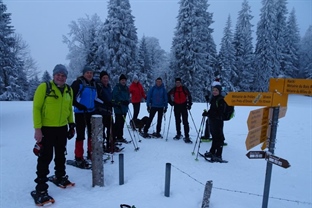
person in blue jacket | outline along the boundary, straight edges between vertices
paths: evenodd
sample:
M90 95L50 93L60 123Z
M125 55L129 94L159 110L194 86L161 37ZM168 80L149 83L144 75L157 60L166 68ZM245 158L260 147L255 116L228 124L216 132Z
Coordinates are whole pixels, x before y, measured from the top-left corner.
M126 85L127 79L127 77L123 74L121 74L119 78L119 83L113 88L112 97L112 102L114 107L115 119L114 131L113 132L114 137L116 137L115 141L117 142L128 143L126 139L123 136L123 130L126 117L128 111L128 107L130 99L130 95L128 86Z
M73 90L74 96L73 104L74 108L76 127L77 135L75 145L75 158L77 166L81 168L86 168L91 165L83 158L84 150L83 146L85 138L85 130L87 126L87 158L91 159L92 150L91 145L91 140L92 142L91 135L92 135L91 130L91 117L94 113L95 109L95 100L97 96L95 79L94 81L93 76L93 70L90 66L86 65L82 71L83 75L79 77L73 82L71 86Z
M145 138L149 137L148 130L157 111L158 114L156 130L152 135L158 138L162 137L160 133L161 132L161 128L162 120L163 113L166 113L168 106L168 102L167 93L161 78L160 77L156 79L156 84L150 89L148 93L146 102L147 106L147 110L149 113L149 119L147 123L144 128L143 138L144 137Z

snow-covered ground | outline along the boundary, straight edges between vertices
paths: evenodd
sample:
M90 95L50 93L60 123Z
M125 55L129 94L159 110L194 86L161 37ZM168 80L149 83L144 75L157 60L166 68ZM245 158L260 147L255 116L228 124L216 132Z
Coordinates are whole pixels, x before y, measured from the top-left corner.
M118 208L121 203L137 206L135 208L192 208L201 207L205 185L206 181L213 180L213 186L210 204L212 208L235 208L262 207L262 202L266 169L266 160L253 160L246 158L246 152L245 141L248 131L246 122L250 111L260 107L235 107L236 115L234 119L225 123L225 135L228 146L224 147L223 158L230 162L226 164L208 163L201 157L197 162L193 154L194 144L186 144L182 141L175 141L171 138L176 134L175 130L174 117L171 118L168 141L164 139L143 139L139 144L140 150L136 152L132 144L126 144L123 152L125 160L125 185L119 185L118 154L113 155L115 163L108 162L104 164L104 187L92 187L92 171L67 166L67 172L70 180L76 183L75 187L61 189L51 184L49 188L49 194L57 201L51 206L57 208L69 207ZM280 119L277 131L277 139L275 155L288 160L291 166L287 169L274 165L272 173L269 202L268 207L303 208L312 208L312 152L312 97L297 95L290 95L288 101L288 109L285 117ZM32 121L32 102L0 102L0 208L16 208L35 207L30 191L34 189L35 184L36 158L32 151L34 145ZM164 197L165 181L165 169L166 163L172 163L170 197ZM191 111L198 130L201 120L202 109L206 108L206 104L195 103ZM74 138L68 142L68 159L72 159L74 155ZM191 117L188 117L191 129L191 136L194 142L197 136ZM210 148L211 143L201 143L199 152L204 152ZM141 108L140 118L147 114L144 103ZM166 132L169 125L170 107L166 116ZM124 129L126 139L130 139L128 131ZM49 167L52 175L54 165L53 161ZM260 150L260 145L252 149L253 150ZM151 133L155 127L151 127Z

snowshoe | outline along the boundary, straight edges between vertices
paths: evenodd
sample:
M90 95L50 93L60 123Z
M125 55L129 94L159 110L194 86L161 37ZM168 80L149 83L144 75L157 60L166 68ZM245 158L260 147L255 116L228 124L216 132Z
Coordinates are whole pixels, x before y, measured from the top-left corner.
M159 138L163 138L161 134L159 133L155 132L151 134L152 137Z
M151 135L146 132L142 133L138 133L141 134L139 135L146 139L149 138L151 138Z
M127 144L131 142L132 141L128 141L124 138L118 138L117 137L116 142L120 143L124 143Z
M79 160L67 160L66 163L67 165L71 165L78 168L85 169L91 169L92 167L92 165L90 163L83 159Z
M34 201L37 206L42 206L50 204L52 204L56 201L50 196L49 196L47 191L45 191L37 193L37 191L31 191L31 196L33 197Z
M193 143L189 137L186 137L184 138L183 139L185 143L191 143L189 144Z
M197 153L201 156L207 161L211 163L217 162L222 163L228 163L228 161L224 160L220 157L218 157L214 155L211 153L211 156L209 153L207 154L206 155L207 151L205 154ZM205 155L209 156L211 157L206 157Z
M212 140L212 138L210 138L202 136L200 139L201 142L211 142Z
M172 138L175 140L180 140L182 137L182 135L176 135L176 136Z
M67 175L62 177L59 179L58 180L54 174L53 176L49 176L48 179L49 181L53 183L57 186L61 188L65 188L70 186L74 186L76 184L74 183L73 183L68 180L68 176Z

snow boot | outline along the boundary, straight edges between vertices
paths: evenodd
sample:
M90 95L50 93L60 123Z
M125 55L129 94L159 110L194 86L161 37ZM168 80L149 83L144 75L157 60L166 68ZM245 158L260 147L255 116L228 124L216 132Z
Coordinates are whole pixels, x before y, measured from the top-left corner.
M55 200L50 196L49 196L47 191L38 192L36 191L32 191L31 194L32 198L33 196L34 201L37 206L43 206L47 204L51 204L55 202Z

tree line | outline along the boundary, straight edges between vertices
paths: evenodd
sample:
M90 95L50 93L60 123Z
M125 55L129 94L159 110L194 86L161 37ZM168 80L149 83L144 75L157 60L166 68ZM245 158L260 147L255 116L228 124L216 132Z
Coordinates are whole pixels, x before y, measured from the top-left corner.
M67 55L69 73L68 84L81 75L81 71L85 65L89 65L95 70L95 78L103 70L107 71L110 75L112 85L116 84L120 75L125 73L131 82L133 75L138 75L145 91L151 87L157 77L162 77L167 89L171 88L176 77L180 77L182 81L191 91L195 102L204 102L204 93L216 76L220 76L222 84L227 91L267 91L269 78L276 77L312 79L312 26L309 27L304 36L300 37L295 9L288 12L287 7L287 0L262 0L262 7L260 13L260 19L256 26L251 24L252 16L251 8L247 0L243 0L237 19L235 28L232 28L232 20L229 14L224 30L219 52L213 38L214 29L210 26L213 22L213 13L209 11L209 5L207 0L180 0L176 26L170 52L164 51L160 46L157 38L143 36L139 40L129 0L110 0L107 5L108 13L104 23L97 14L73 21L69 25L69 32L63 36L63 43L67 45L69 51ZM40 80L38 77L39 73L35 60L31 57L27 44L22 39L21 35L15 34L11 21L10 14L6 12L6 5L0 0L0 46L1 50L0 59L0 100L32 100L35 89L42 82L52 78L46 70ZM254 26L256 30L256 42L253 46L253 36Z

